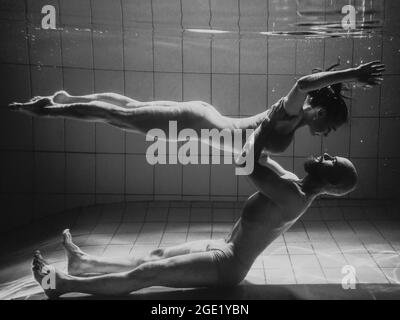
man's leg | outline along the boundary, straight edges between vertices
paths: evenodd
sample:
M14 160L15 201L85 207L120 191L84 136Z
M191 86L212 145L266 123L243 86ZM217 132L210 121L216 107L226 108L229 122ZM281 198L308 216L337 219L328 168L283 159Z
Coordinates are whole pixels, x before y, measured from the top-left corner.
M50 297L56 297L63 294L75 292L102 295L120 295L127 294L145 288L155 286L162 286L180 288L202 287L215 286L219 284L220 280L216 265L213 259L212 251L202 253L193 253L146 263L130 271L86 278L75 277L66 275L56 270L55 277L56 281L54 290L50 289L45 289L45 293ZM41 284L43 279L46 275L43 271L43 268L49 268L48 263L41 257L40 253L36 253L33 262L33 270L35 279Z
M129 256L121 257L98 257L87 254L80 249L77 245L73 243L72 237L68 229L63 232L63 245L67 255L68 261L68 273L71 275L94 274L101 274L122 272L134 269L140 265L148 262L160 260L189 253L193 245L192 243L187 243L177 246L160 249L155 249L148 254L142 257L133 257Z

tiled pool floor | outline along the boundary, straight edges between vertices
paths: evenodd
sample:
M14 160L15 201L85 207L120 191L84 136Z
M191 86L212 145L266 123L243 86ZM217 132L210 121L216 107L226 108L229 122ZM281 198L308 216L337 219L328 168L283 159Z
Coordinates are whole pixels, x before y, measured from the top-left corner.
M240 213L241 203L175 202L141 202L121 204L100 205L67 212L47 219L3 236L1 248L0 269L0 297L11 298L31 296L40 293L40 289L30 278L30 263L33 250L40 249L46 258L60 268L65 269L65 257L60 241L63 228L70 228L76 242L86 253L103 256L142 255L157 247L165 247L199 239L222 238L229 232ZM346 201L320 201L309 210L295 226L269 246L255 262L244 283L257 285L318 285L341 284L346 272L345 266L352 266L356 272L357 284L400 284L400 222L397 210L382 203Z

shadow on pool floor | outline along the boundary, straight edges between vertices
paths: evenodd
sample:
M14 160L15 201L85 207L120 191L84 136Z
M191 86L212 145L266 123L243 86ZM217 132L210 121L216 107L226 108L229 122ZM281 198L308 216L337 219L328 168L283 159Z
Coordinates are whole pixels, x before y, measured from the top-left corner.
M116 297L100 296L92 296L76 294L71 294L59 299L64 300L162 300L400 300L400 286L388 284L359 284L355 290L344 290L341 285L334 284L308 285L254 285L245 283L235 288L225 289L197 289L179 290L163 288L153 288L147 289L125 296ZM28 298L34 300L47 298L42 294L35 294Z

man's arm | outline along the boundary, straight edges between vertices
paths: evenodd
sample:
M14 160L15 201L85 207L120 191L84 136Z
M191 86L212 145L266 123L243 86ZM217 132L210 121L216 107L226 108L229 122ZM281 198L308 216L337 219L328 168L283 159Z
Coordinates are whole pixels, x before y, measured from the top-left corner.
M254 170L249 176L250 179L260 192L278 205L283 206L295 204L300 199L298 188L293 184L292 180L296 180L297 178L294 174L286 170L273 160L267 155L262 153L263 146L262 143L269 133L273 128L275 124L271 121L266 120L257 128L244 147L244 153L250 152L254 152Z

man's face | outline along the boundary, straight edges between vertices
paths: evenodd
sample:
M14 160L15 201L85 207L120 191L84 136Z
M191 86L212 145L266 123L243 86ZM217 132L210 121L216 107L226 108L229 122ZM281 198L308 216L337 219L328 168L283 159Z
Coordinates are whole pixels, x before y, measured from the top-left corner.
M317 157L312 157L307 160L304 165L305 171L312 176L320 178L325 178L322 180L327 180L331 181L330 176L334 174L336 165L342 159L338 157L333 157L326 153L321 156Z

